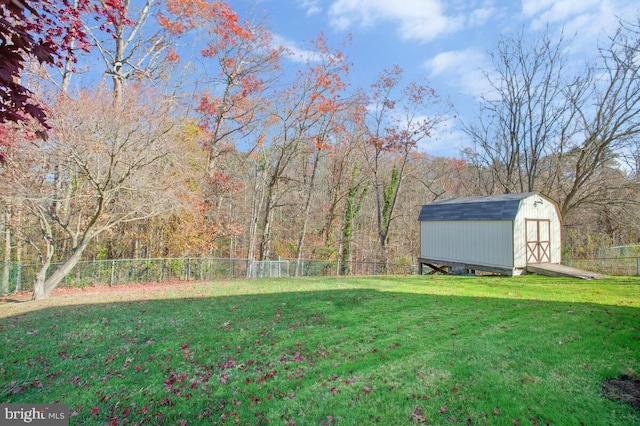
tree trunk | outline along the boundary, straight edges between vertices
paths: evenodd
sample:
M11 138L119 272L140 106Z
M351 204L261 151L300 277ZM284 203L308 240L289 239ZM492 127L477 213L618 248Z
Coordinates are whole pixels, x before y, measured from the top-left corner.
M346 205L343 218L342 234L339 249L339 267L340 275L348 275L351 271L350 267L351 257L351 250L353 230L353 223L362 205L364 198L367 194L367 190L366 186L360 190L361 184L355 182L358 170L355 166L352 173L352 179L347 196Z
M18 266L15 291L16 293L22 290L21 275L22 256L23 248L22 243L23 245L22 239L18 238L16 240L16 251L15 249L16 257L16 262ZM21 222L22 215L20 209L18 209L16 222L17 224L17 229L19 229Z
M259 260L265 260L269 258L271 254L270 252L271 248L271 231L272 211L273 211L270 207L270 197L268 197L267 202L267 208L265 209L262 236L259 248L259 252L258 256Z
M249 236L247 256L248 262L247 273L247 277L252 277L253 273L253 264L256 254L258 235L258 227L259 219L264 201L264 171L255 177L254 192L251 205L251 215L249 223Z
M5 240L5 245L4 249L3 258L4 265L2 277L2 294L5 295L9 293L9 278L11 255L11 234L10 225L11 211L9 206L7 206L3 216L3 225Z
M45 293L45 284L44 286L46 274L51 264L50 259L42 265L36 276L34 284L34 290L32 296L32 300L39 300L45 298L49 296Z
M300 272L300 264L303 257L305 240L310 211L311 201L312 196L315 185L315 179L318 167L320 155L320 149L315 154L312 172L310 177L310 181L308 187L303 212L302 227L298 241L297 252L297 260L295 272L295 275L298 276Z
M41 268L37 275L36 284L34 288L33 300L43 299L49 297L54 289L64 280L81 259L84 252L89 244L90 238L85 238L72 254L62 265L55 269L51 275L45 280L46 273L50 266L52 256L47 259Z
M263 229L260 243L258 256L259 260L264 260L270 258L271 242L271 227L275 200L274 200L277 183L280 176L277 171L281 170L279 162L275 172L271 177L268 185L266 189L263 218Z
M71 78L74 72L74 65L72 60L69 57L65 62L64 66L62 70L61 91L66 94L68 91L71 82ZM76 45L76 38L74 37L69 44L69 52L74 52ZM79 0L74 0L72 7L73 10L77 11L79 7Z
M381 261L385 264L385 269L389 264L388 253L388 246L389 236L393 219L394 212L404 173L408 159L408 152L406 152L403 158L402 166L399 170L393 165L390 181L388 186L383 185L381 195L379 190L377 194L378 206L378 235L382 257Z
M36 279L34 283L34 290L32 296L32 300L37 300L47 298L50 294L51 290L47 292L45 282L46 284L46 276L51 264L52 259L54 254L54 249L53 242L51 238L46 238L47 243L46 246L46 254L44 255L42 263L40 269L36 275Z
M57 268L45 282L44 287L45 295L48 297L55 288L61 283L64 278L68 276L71 271L81 259L84 252L88 245L88 243L84 243L79 247L76 250L61 266Z

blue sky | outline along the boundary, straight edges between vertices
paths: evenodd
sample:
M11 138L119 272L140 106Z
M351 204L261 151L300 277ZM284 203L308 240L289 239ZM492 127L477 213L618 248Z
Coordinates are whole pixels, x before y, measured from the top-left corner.
M380 72L396 64L405 70L406 81L427 81L442 96L450 99L463 120L468 122L474 119L473 107L477 96L488 89L481 71L491 66L488 51L495 46L501 33L524 31L534 33L543 31L548 24L551 34L559 34L562 29L565 35L572 37L571 52L578 64L595 56L598 41L617 28L618 17L634 20L640 15L640 6L635 0L337 0L230 0L229 4L243 15L266 16L267 25L281 43L303 55L310 43L322 31L332 46L339 47L349 33L354 39L346 51L353 64L351 75L353 86L368 87ZM461 149L470 143L451 113L452 117L436 138L423 144L420 149L432 155L459 157Z

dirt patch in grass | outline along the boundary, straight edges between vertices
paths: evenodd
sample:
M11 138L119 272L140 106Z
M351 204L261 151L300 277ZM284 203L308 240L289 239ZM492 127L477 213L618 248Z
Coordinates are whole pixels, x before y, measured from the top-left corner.
M199 296L198 286L204 285L202 282L188 281L174 281L170 282L130 284L115 286L95 286L78 288L74 287L63 287L55 289L49 298L31 302L32 291L24 291L0 297L0 318L12 315L50 307L78 304L105 303L155 299L168 297L168 295L183 294L194 297ZM217 285L224 285L223 281Z
M51 294L51 298L68 295L90 295L98 293L109 295L110 294L134 294L137 292L163 293L170 289L174 289L183 286L189 286L195 282L189 281L169 281L160 283L155 282L149 283L137 283L114 286L106 286L70 287L60 287L55 289ZM0 296L0 301L13 301L17 302L30 301L33 293L32 291L21 291L23 292L14 293L10 295Z
M603 387L608 398L615 400L621 400L631 404L638 410L640 410L640 378L628 375L623 375L614 379L609 379L603 382Z

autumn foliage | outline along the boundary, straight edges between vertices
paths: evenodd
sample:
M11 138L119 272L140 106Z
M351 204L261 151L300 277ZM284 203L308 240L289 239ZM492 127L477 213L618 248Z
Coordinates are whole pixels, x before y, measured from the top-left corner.
M87 40L79 18L82 10L87 8L87 0L80 1L77 7L72 7L68 0L64 0L53 2L49 0L26 0L20 1L0 0L1 9L0 16L0 99L0 126L4 127L7 123L19 123L32 119L47 127L45 107L34 98L32 92L21 82L21 74L29 60L34 59L41 64L58 66L65 60L74 59L74 51L70 49L72 42L77 42L77 49L88 49ZM0 131L0 146L8 145L10 140L7 134L8 129L4 128Z
M15 142L0 153L6 157L0 172L0 216L5 224L5 262L18 258L39 264L43 280L50 265L62 264L85 249L85 258L117 258L209 256L255 260L284 259L336 261L335 270L348 275L356 262L414 263L420 235L414 219L422 204L440 198L484 194L516 189L502 184L535 176L522 168L525 153L503 156L502 138L480 128L476 136L488 136L488 150L466 150L464 160L436 157L431 149L462 137L446 127L456 119L448 102L425 80L408 81L401 66L385 64L373 82L353 88L350 36L340 45L323 33L303 45L285 45L262 21L250 21L227 1L182 0L26 1L2 0L0 55L0 143ZM545 174L529 181L556 200L572 198L565 219L589 217L599 238L581 236L570 226L565 236L580 241L580 253L593 253L597 246L636 241L639 227L624 225L637 200L637 176L603 160L619 154L614 150L562 149L557 156L546 152L536 167ZM627 109L618 121L635 133L636 102L627 102ZM634 94L634 79L621 79L608 101L617 101L616 93ZM592 134L605 134L607 142L627 133L595 127ZM114 179L121 170L130 170L126 184L113 191ZM612 72L614 59L631 66L615 49L608 57ZM629 133L626 155L638 154ZM569 123L575 144L581 123ZM586 167L590 158L600 162L598 167ZM625 37L616 42L633 47ZM36 135L28 131L50 126ZM571 104L588 103L586 96ZM629 205L602 202L621 200ZM91 44L92 55L82 53ZM633 30L624 34L635 40ZM597 203L582 203L591 197Z
M247 27L247 24L242 24L238 15L226 2L218 1L209 2L204 0L165 0L166 12L161 12L158 17L158 23L173 35L181 35L191 30L203 27L208 29L211 35L215 35L228 42L233 43L233 40L239 37L244 38L250 37L250 32Z

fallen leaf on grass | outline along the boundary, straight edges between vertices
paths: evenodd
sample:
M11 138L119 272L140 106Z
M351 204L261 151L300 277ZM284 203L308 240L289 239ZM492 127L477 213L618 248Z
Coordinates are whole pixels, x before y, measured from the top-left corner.
M419 406L414 407L414 411L411 416L411 419L419 422L424 424L428 423L428 419L422 415L422 408Z

